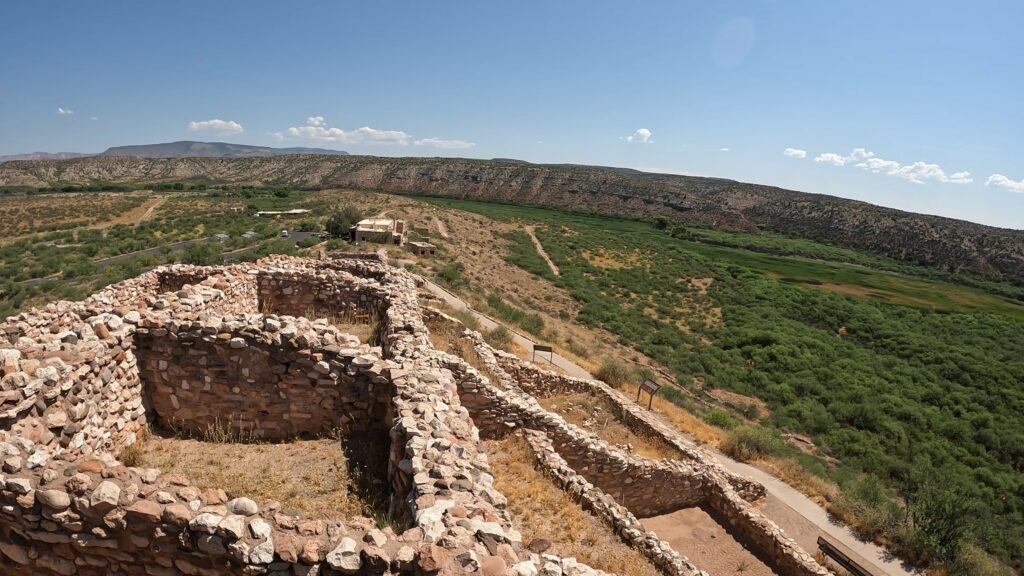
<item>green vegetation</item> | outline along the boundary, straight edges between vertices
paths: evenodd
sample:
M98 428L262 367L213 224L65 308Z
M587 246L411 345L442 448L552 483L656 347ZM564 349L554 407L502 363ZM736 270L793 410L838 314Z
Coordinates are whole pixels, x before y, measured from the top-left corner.
M27 307L56 299L78 299L104 286L135 276L147 268L176 261L198 264L217 264L228 258L238 260L251 259L272 253L295 253L295 245L278 237L279 229L300 223L298 216L274 220L254 217L254 212L261 210L280 210L303 206L319 209L324 208L306 200L307 193L295 191L282 194L280 189L195 189L191 192L164 196L165 200L146 221L111 224L128 212L140 208L144 202L158 197L145 194L77 194L73 203L55 197L62 194L22 196L11 195L0 198L0 227L9 241L0 247L0 318L4 318ZM218 233L229 235L224 242L202 240ZM89 192L110 191L111 187L89 187ZM248 230L256 233L254 238L242 237Z
M462 264L457 262L452 262L443 267L438 273L438 277L443 284L450 289L455 290L469 285L469 280L464 273L464 268Z
M507 303L503 300L500 294L493 292L487 298L486 302L489 308L501 319L516 325L528 332L537 336L543 336L544 326L544 322L542 318L536 314L528 313L517 307Z
M786 451L785 443L779 435L769 428L743 425L733 429L721 448L724 453L740 461L747 461L759 455L768 456L782 456Z
M599 379L613 386L619 386L627 384L639 384L642 380L639 379L636 371L624 363L613 358L606 358L594 375Z
M765 430L736 426L732 438L736 450L752 455L786 450L771 429L810 434L821 451L839 462L828 466L808 457L798 459L813 472L838 482L844 495L836 507L865 532L888 540L900 554L920 564L941 566L955 574L982 573L995 557L1019 569L1024 561L1024 335L1024 306L1015 301L1019 288L958 277L958 285L940 281L941 273L829 246L769 234L754 236L575 214L538 209L431 198L437 205L474 211L502 221L528 221L563 275L547 276L526 235L511 235L510 261L563 287L580 303L577 321L611 331L623 341L669 368L684 385L698 378L706 385L764 399L771 411ZM685 395L666 386L666 398L685 405Z
M494 329L483 334L485 341L492 346L506 351L510 350L513 342L513 334L503 325L499 325Z
M327 232L332 236L338 238L342 237L347 238L349 235L351 227L360 221L364 219L363 215L355 206L346 206L335 213L328 219L326 227Z

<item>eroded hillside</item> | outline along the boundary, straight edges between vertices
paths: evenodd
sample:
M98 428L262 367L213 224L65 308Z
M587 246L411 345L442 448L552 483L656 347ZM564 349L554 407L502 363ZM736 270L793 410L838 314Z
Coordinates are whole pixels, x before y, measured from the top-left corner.
M963 221L904 212L855 201L721 179L643 173L634 170L568 165L539 165L516 161L421 158L338 157L300 155L265 158L186 158L176 159L100 158L11 162L0 165L0 185L41 187L58 185L108 183L145 183L194 180L236 184L358 188L575 209L612 215L639 216L667 216L686 223L752 231L764 226L785 233L878 253L902 260L1024 285L1024 232L990 227Z

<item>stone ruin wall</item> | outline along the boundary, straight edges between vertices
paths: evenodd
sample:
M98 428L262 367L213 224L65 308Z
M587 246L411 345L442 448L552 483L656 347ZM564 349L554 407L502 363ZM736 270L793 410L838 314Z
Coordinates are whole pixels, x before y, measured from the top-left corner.
M572 559L525 552L505 510L505 498L494 489L485 455L478 450L478 436L449 373L439 366L419 318L413 279L371 261L319 265L306 260L270 258L251 268L228 267L211 270L165 269L115 287L86 303L61 303L36 322L36 310L1 326L4 334L14 335L12 347L2 351L5 392L33 401L5 421L0 447L9 461L0 480L0 573L21 574L266 574L431 573L600 574ZM160 380L160 351L176 357L161 345L182 334L210 346L205 357L232 363L231 351L267 345L268 318L282 322L278 334L295 334L293 341L314 344L288 360L326 362L331 374L344 372L356 382L394 387L384 425L391 428L393 503L408 526L401 535L375 528L369 519L305 520L288 516L273 502L258 504L240 495L230 499L221 490L196 490L188 479L121 465L114 455L149 423L144 399L151 380ZM257 315L259 276L295 272L315 285L362 283L344 270L372 270L379 279L392 276L377 294L390 299L381 328L391 360L380 359L381 350L360 345L359 355L348 361L345 349L333 350L328 333L299 318ZM87 424L69 450L59 444L66 430L38 445L23 433L26 421L43 421L48 403L84 404ZM34 360L43 352L69 354L83 347L63 329L67 327L90 347L108 350L53 373ZM231 348L234 338L246 338L247 348ZM142 378L135 360L136 352L143 360Z
M680 434L676 429L620 392L602 381L576 378L541 368L504 351L492 349L496 363L523 391L536 397L545 397L562 393L586 393L605 399L612 406L616 416L628 427L638 434L656 441L682 455L685 459L697 463L707 463L713 461L706 453ZM723 477L746 501L755 502L766 496L765 486L716 466L713 472Z
M376 358L361 354L358 341L328 325L297 319L296 326L272 317L258 319L226 320L218 326L210 322L171 323L152 328L138 328L135 338L140 373L147 389L146 396L155 421L167 428L199 436L212 428L244 439L281 440L302 436L326 436L342 431L347 433L386 430L392 393L389 380L380 369L374 370ZM309 342L304 334L315 334L315 339Z
M750 505L765 495L764 486L724 470L711 457L680 434L603 382L570 377L546 370L488 345L479 333L466 329L462 335L471 340L489 372L499 380L500 389L484 379L465 378L463 398L483 434L500 436L523 428L538 461L561 486L573 486L587 506L609 521L619 533L638 541L639 535L631 530L643 530L646 538L657 538L640 527L635 516L646 517L696 505L708 507L728 525L732 532L752 544L767 557L781 574L806 576L830 574L772 522ZM545 396L564 392L583 392L604 397L612 403L626 425L680 449L687 461L650 460L630 454L542 409L533 395ZM682 565L655 551L667 548L637 544L657 566L686 566L689 561L682 557ZM427 313L435 318L461 325L459 321L433 310Z
M495 363L491 372L504 382L493 383L462 360L431 348L416 294L417 278L373 258L325 260L271 257L252 265L205 268L171 265L109 288L77 303L59 302L12 318L0 327L3 412L0 431L3 473L0 477L0 574L288 574L473 573L510 576L601 574L573 559L525 551L478 443L481 429L492 435L522 429L557 482L669 574L701 574L688 561L637 524L631 510L661 509L706 498L725 500L742 514L750 508L737 492L697 463L641 461L546 413ZM274 502L259 503L215 489L199 491L185 478L122 465L114 456L167 408L193 431L230 408L267 437L340 424L354 430L369 425L389 429L391 514L407 527L401 534L375 528L370 519L310 520L289 516ZM353 346L346 336L307 319L256 313L298 293L302 312L321 303L380 314L380 347ZM674 485L675 502L651 500L630 477ZM757 516L740 521L743 526L771 534ZM285 401L271 404L269 395L250 393L275 388ZM826 574L800 565L785 574Z

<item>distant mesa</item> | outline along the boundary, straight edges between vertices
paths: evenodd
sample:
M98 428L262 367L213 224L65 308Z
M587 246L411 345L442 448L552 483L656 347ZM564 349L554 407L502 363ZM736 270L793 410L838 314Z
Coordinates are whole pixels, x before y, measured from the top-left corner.
M17 160L60 160L92 156L156 158L218 157L222 158L265 157L301 154L332 155L348 155L347 151L318 148L298 147L278 148L217 142L178 141L176 142L112 147L101 153L72 153L68 152L54 153L38 152L5 156L0 156L0 163Z
M216 142L180 141L168 143L143 145L135 145L111 147L98 156L157 158L214 157L236 158L241 157L259 157L280 156L294 154L347 155L347 151L301 147L277 148Z
M0 163L9 161L24 160L62 160L96 155L94 154L85 153L63 152L54 153L42 152L32 152L12 155L0 156Z

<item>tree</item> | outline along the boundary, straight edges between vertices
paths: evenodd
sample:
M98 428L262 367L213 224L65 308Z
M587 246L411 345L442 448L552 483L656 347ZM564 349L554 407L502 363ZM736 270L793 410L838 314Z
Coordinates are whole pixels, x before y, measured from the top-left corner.
M327 223L327 232L333 236L338 237L347 236L351 227L364 218L359 209L353 206L346 206L340 210L334 213L329 219Z
M183 259L184 263L195 265L211 265L219 262L220 256L220 251L213 243L199 241L191 244L185 249Z

